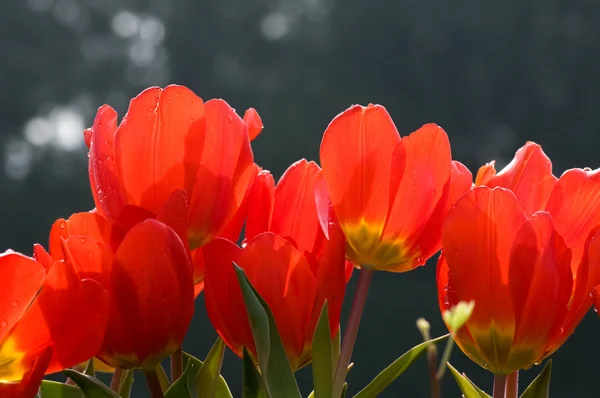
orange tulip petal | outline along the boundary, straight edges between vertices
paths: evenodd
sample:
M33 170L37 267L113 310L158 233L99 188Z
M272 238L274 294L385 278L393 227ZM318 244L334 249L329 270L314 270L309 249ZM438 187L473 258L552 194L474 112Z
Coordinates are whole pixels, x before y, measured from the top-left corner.
M468 168L457 161L452 161L451 175L444 188L444 193L422 231L416 242L420 254L415 265L422 265L441 248L441 228L444 220L452 206L460 196L466 192L472 185L472 175Z
M242 356L243 345L256 356L256 350L240 286L232 262L239 264L242 250L232 242L222 238L217 238L203 248L206 258L206 262L204 297L208 316L214 328L225 342L238 356Z
M54 260L60 260L64 259L62 247L62 240L75 235L79 235L93 238L104 243L110 247L116 249L123 237L123 233L112 223L102 216L97 213L90 212L74 213L68 220L62 219L58 219L53 225L50 232L49 245L50 254Z
M252 151L244 122L224 100L210 100L205 105L207 127L201 162L197 175L197 188L192 194L190 202L190 242L192 249L201 246L215 237L227 224L235 214L238 209L255 174Z
M0 289L2 300L0 300L0 343L4 337L17 322L30 305L42 287L46 275L45 268L38 262L33 259L16 252L8 251L0 255Z
M559 328L566 315L572 288L573 279L570 267L571 253L560 236L555 232L551 214L544 212L538 212L525 222L517 234L511 250L509 280L516 325L513 343L513 355L518 358L524 355L530 359L522 358L516 361L524 361L521 366L525 367L540 360L545 353L552 333Z
M175 190L183 188L190 194L194 188L196 176L200 159L205 131L205 111L203 101L186 87L173 85L161 89L155 86L144 91L131 101L129 109L117 131L116 140L116 155L120 180L129 202L154 212L158 210Z
M275 200L270 231L291 241L301 252L316 253L319 246L325 238L321 228L316 210L315 197L315 174L321 170L314 162L308 162L302 159L289 167L283 175L275 188Z
M433 124L427 124L401 141L406 154L404 171L396 192L389 192L393 198L383 233L382 239L408 241L418 236L431 216L444 192L444 188L451 175L451 160L450 144L447 136L443 129Z
M188 238L188 220L189 202L187 193L183 190L180 189L173 192L173 193L157 213L156 219L170 227L177 233L185 247L189 249Z
M515 326L514 312L510 303L510 291L508 287L510 249L520 228L527 220L513 192L500 188L476 187L460 197L446 219L442 232L443 253L450 271L452 289L456 302L475 300L476 306L468 324L473 336L477 340L474 328L487 335L492 324L511 336Z
M41 291L12 331L2 348L2 355L11 355L7 346L14 349L13 354L23 355L22 362L26 363L30 361L29 357L50 345L53 349L53 354L46 372L51 373L73 366L94 356L98 351L102 342L108 314L108 292L97 282L90 279L82 279L76 268L66 262L56 262L49 271ZM14 374L17 379L23 375Z
M475 186L487 185L487 184L496 174L495 165L495 161L490 161L492 162L487 163L483 166L480 167L476 176L475 182Z
M232 218L221 232L219 236L237 243L240 239L241 233L245 223L248 217L250 202L254 200L252 196L253 189L256 183L260 167L253 163L253 174L252 181L248 187L241 204Z
M253 141L261 132L264 126L260 117L256 110L254 108L250 108L246 110L243 119L245 124L247 128L250 141Z
M42 352L36 355L36 357L31 365L31 369L27 371L21 381L8 383L0 382L0 395L4 398L33 398L37 397L38 391L51 358L52 358L52 347L46 347Z
M363 222L372 228L373 239L378 240L388 213L390 190L390 180L392 176L392 162L395 149L400 141L400 137L392 120L384 107L379 105L370 105L366 107L355 105L334 118L325 131L320 148L320 157L323 170L323 176L327 186L335 212L344 230L348 235L348 230L359 225Z
M273 177L269 171L265 170L261 170L258 174L252 186L249 190L248 207L245 235L245 239L248 240L263 232L270 231L274 205L275 185Z
M502 170L486 182L485 185L491 187L502 187L510 189L516 196L526 214L530 216L538 210L543 210L554 187L558 179L552 173L552 165L550 160L539 145L532 142L528 142L516 152L514 159Z
M315 202L320 225L325 236L328 240L333 230L341 228L339 221L335 213L323 174L323 170L320 170L315 176L315 180L314 184L315 188Z
M34 244L33 249L33 258L38 262L43 265L46 271L49 270L53 263L53 260L49 253L48 253L42 245L38 244Z
M110 365L124 367L141 367L154 365L168 355L181 344L193 315L194 305L194 297L192 271L188 253L178 235L170 228L159 221L150 219L135 226L128 232L116 253L111 279L110 289L112 305L103 348L99 357Z
M121 210L125 203L125 199L119 179L115 158L115 135L117 127L117 115L114 109L107 105L100 107L95 118L92 130L91 144L89 152L89 172L90 182L96 206L99 209L110 218L116 217Z
M594 305L594 307L597 314L600 310L600 285L598 286L597 286L593 289L592 293Z
M270 307L287 353L293 368L299 365L298 361L304 351L310 318L313 309L315 298L315 278L305 257L287 240L271 233L267 232L257 236L246 245L242 252L239 265L244 269L250 281L258 292Z
M572 169L567 171L560 177L551 194L545 210L552 214L557 232L562 236L566 244L572 251L572 265L573 273L577 274L577 268L583 256L586 239L593 228L600 224L600 169L592 171L577 169Z

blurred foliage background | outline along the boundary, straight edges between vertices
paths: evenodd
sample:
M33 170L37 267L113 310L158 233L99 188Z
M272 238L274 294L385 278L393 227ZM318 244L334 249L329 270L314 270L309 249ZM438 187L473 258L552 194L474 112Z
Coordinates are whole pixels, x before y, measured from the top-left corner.
M421 0L386 1L326 0L22 0L8 2L0 16L0 197L0 250L11 248L30 254L33 242L45 243L53 220L93 207L87 179L87 158L82 136L99 106L107 102L124 115L129 100L148 85L186 84L204 99L223 97L241 113L249 106L258 109L266 128L254 144L255 160L278 178L290 163L303 157L317 161L320 139L330 119L353 104L381 103L386 106L403 136L431 121L444 127L452 140L454 156L475 172L480 165L495 158L501 169L527 139L540 143L553 161L556 175L571 167L599 167L600 135L596 119L600 84L600 3L594 0L506 0L502 2ZM446 333L436 303L434 258L427 266L407 274L376 274L354 356L350 392L357 392L388 363L421 340L414 321L422 315L432 322L434 336ZM570 340L555 355L552 397L587 397L596 395L600 330L600 320L591 312ZM202 298L198 300L195 318L184 348L202 359L216 337L207 319ZM424 358L382 396L427 397L428 390ZM490 391L491 377L456 351L451 362ZM240 396L241 362L228 353L223 371L235 395ZM446 397L460 396L449 374L443 383ZM303 394L310 392L310 369L300 370ZM523 386L542 369L537 367L521 374ZM147 395L142 381L135 396Z

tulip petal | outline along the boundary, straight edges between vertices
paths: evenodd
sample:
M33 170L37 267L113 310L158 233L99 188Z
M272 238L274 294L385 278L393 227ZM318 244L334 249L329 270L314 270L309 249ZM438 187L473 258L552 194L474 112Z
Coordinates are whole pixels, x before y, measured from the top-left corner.
M474 185L477 186L486 185L496 174L495 165L495 161L491 161L480 167L477 173Z
M321 170L316 164L302 159L289 167L279 181L275 188L275 200L270 231L291 241L301 252L316 253L325 238L320 226L315 203L315 175Z
M444 187L449 180L452 168L450 146L447 136L443 129L434 124L427 124L401 141L406 154L404 171L396 192L390 192L393 198L383 233L382 239L389 241L403 240L407 246L418 237L433 213L436 206L444 193Z
M0 343L6 335L22 316L26 310L30 305L42 287L46 275L45 268L38 262L33 259L16 252L8 251L0 255L0 292L2 292L2 300L0 300Z
M510 249L520 228L526 222L526 217L513 193L503 188L476 187L459 198L445 221L442 232L442 239L444 254L451 274L452 288L457 301L468 301L475 300L475 308L468 322L469 330L483 351L496 363L504 363L510 351L515 324L515 314L510 303L511 297L508 285Z
M195 288L195 297L197 297L203 290L205 274L206 264L204 251L204 247L199 247L191 252L192 265L193 271L193 276Z
M144 91L131 101L129 109L117 131L116 140L116 155L120 181L126 193L129 203L142 207L156 213L175 190L182 188L191 194L194 188L206 128L204 104L201 99L190 90L182 86L170 85L163 90L155 86Z
M154 365L168 355L180 345L186 332L194 310L194 297L192 273L189 255L178 235L166 225L156 220L149 219L135 226L128 232L117 251L111 277L111 312L103 348L99 358L111 365L125 368L134 367L145 367ZM138 336L145 336L142 340Z
M524 146L517 151L514 158L507 166L494 176L488 179L484 184L492 188L497 186L510 189L515 194L527 216L531 216L535 212L544 208L553 189L558 179L552 173L552 164L550 160L539 145L532 142L527 142Z
M173 229L178 235L186 247L189 249L188 238L188 220L189 202L187 193L184 190L180 189L173 192L173 193L157 213L156 219Z
M245 235L245 240L250 240L260 233L270 231L274 205L275 185L273 177L269 171L265 170L261 170L258 174L252 186L249 190L248 207Z
M263 124L261 119L257 111L253 108L246 109L243 119L245 124L246 124L250 141L253 141L261 132L263 128Z
M236 213L255 174L252 151L246 127L243 121L224 100L210 100L205 105L207 127L201 162L196 178L198 188L192 193L190 203L190 244L192 248L196 248L206 243L218 235Z
M92 129L91 144L89 152L89 174L90 182L96 206L104 214L110 218L116 217L121 210L125 203L125 199L119 179L115 158L115 135L117 128L117 115L114 109L107 105L105 105L99 108L94 121Z
M238 356L243 357L243 345L256 356L256 350L240 286L232 262L239 264L242 250L231 241L221 238L217 238L203 247L206 267L204 278L205 283L204 296L207 314L214 328L227 344Z
M49 241L49 246L50 254L54 260L61 260L65 258L62 248L62 240L75 235L79 235L93 238L104 243L115 250L118 246L123 237L123 233L112 223L102 216L97 213L87 212L75 213L67 220L61 218L54 223L51 229Z
M5 379L20 380L23 376L22 371L28 367L24 364L32 363L39 351L50 345L54 351L46 372L51 373L73 366L94 356L102 343L108 312L108 292L97 282L90 279L82 279L78 271L70 264L63 262L56 262L49 271L40 293L10 334L0 350L0 356L15 358L12 375L3 374Z
M573 274L577 274L577 268L582 259L586 240L591 230L600 224L600 169L592 171L577 169L572 169L567 171L560 177L551 194L545 209L552 215L556 230L563 238L566 244L572 251L572 264Z
M366 107L355 105L334 118L325 131L320 148L320 157L323 170L323 176L327 186L335 212L348 239L352 239L347 232L363 223L368 226L372 240L378 240L387 217L390 194L390 181L392 177L392 166L395 148L400 143L400 137L392 120L384 107L379 105L370 105Z
M452 161L451 175L444 188L444 192L416 242L420 255L417 259L416 265L422 265L441 248L441 226L452 206L461 195L471 188L472 184L472 175L467 167L456 161Z
M32 364L31 369L26 372L22 380L18 382L4 383L0 381L0 395L4 398L35 398L37 394L49 363L52 356L52 347L46 347L41 353L37 355Z
M307 339L308 326L314 305L315 295L315 278L305 257L288 240L268 232L259 235L247 243L241 254L239 266L243 268L252 284L268 305L272 312L280 335L293 368L296 368L304 350Z
M323 176L323 170L320 170L315 176L315 180L314 184L315 188L315 202L320 225L325 236L328 240L334 229L341 228L333 207L326 183Z
M260 167L253 163L253 170L254 170L251 184L248 187L243 200L235 214L222 231L219 236L232 241L232 242L237 243L240 239L241 233L249 214L250 202L256 199L252 198L254 186L257 184L257 180Z
M39 244L34 244L33 249L33 258L38 262L43 265L46 271L49 270L53 263L53 260L49 253L45 250L43 246Z
M567 313L567 305L571 296L573 278L570 267L571 253L561 237L555 232L551 214L544 212L538 212L521 227L511 248L509 282L513 307L515 315L516 328L513 343L513 358L524 367L541 360L547 349L545 342L549 342L549 337L559 328Z

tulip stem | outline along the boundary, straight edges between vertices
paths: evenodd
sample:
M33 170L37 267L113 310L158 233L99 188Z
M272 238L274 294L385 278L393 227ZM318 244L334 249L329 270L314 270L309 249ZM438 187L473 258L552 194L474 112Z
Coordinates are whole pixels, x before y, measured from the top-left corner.
M111 380L110 387L110 389L116 392L119 392L123 370L122 368L116 367Z
M442 379L446 370L448 362L452 353L454 346L454 339L452 334L447 342L441 359L439 368L436 375L438 382Z
M183 355L182 346L180 345L171 355L170 359L170 363L171 383L174 383L182 375L183 371Z
M506 374L495 374L494 376L493 397L494 398L505 398L505 392L507 376Z
M360 272L359 279L345 332L343 337L340 355L334 375L333 384L333 392L332 396L336 398L340 397L342 392L348 366L349 366L352 353L355 343L369 288L374 272L373 268L364 267Z
M164 396L157 373L156 368L149 369L143 369L143 370L152 398L164 398Z
M507 375L506 385L505 398L517 398L518 396L518 371L513 372Z

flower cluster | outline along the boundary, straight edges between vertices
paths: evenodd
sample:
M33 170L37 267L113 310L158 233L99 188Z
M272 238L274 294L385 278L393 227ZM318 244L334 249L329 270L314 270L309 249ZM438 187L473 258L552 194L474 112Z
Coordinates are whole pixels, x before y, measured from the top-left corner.
M221 98L204 102L186 87L173 85L165 88L149 88L134 98L120 124L114 109L104 104L84 136L89 149L89 179L96 208L57 220L50 230L48 248L35 244L32 258L9 250L0 256L0 396L31 397L60 389L112 392L92 376L93 367L114 373L111 389L126 397L128 370L142 369L154 396L184 397L194 386L206 396L231 396L219 372L226 345L245 361L244 392L255 388L270 397L300 396L292 373L312 362L316 397L340 397L345 391L346 374L371 278L375 271L407 272L423 265L441 249L437 270L438 302L452 338L469 358L497 376L493 396L512 397L510 376L544 360L564 343L595 301L600 306L600 172L574 168L555 178L550 161L539 145L529 142L517 151L513 161L497 174L492 161L479 169L474 182L469 169L452 158L449 138L441 127L430 123L401 138L387 110L381 105L353 106L334 118L323 134L319 164L302 159L291 165L276 184L272 175L255 163L250 142L262 132L262 120L252 107L241 117ZM194 312L195 298L203 293L208 317L220 337L203 364L180 349ZM356 268L361 276L340 348L340 315L347 284ZM375 396L402 372L392 365L381 376L356 396ZM424 350L434 367L436 339L414 347L404 369ZM76 385L42 382L44 375L64 370ZM171 356L171 384L163 376L161 361ZM70 369L87 362L86 374ZM431 385L439 382L447 356ZM453 317L454 307L464 311Z

